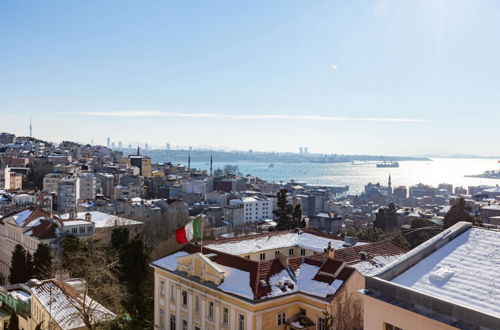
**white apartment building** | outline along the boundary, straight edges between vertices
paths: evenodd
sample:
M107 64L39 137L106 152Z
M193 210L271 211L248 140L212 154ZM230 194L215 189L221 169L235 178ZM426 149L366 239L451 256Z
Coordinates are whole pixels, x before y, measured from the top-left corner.
M79 185L80 191L80 199L85 200L89 200L94 199L96 198L97 180L96 176L92 173L80 173L79 172L78 177L80 181Z
M57 200L58 208L59 212L67 212L72 211L77 209L77 204L80 197L80 179L77 177L73 177L71 178L65 178L60 180L58 186L58 193Z
M257 222L262 221L268 219L273 219L273 214L274 204L273 200L269 199L265 197L257 196L251 197L243 197L239 199L234 199L230 201L230 205L235 206L243 204L243 213L245 222Z
M6 190L10 189L10 169L7 167L3 168L0 168L0 190Z

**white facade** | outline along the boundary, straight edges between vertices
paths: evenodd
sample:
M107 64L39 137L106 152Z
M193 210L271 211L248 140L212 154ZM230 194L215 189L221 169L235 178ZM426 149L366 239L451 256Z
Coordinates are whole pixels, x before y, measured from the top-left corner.
M5 190L11 189L10 188L10 170L7 166L6 168L0 169L0 190L6 189Z
M72 211L77 209L77 204L80 197L80 180L77 176L73 178L69 178L60 180L58 186L58 196L57 200L58 206L58 210L61 212L67 212Z
M43 181L43 191L45 191L51 193L57 193L58 191L58 185L60 180L67 177L68 176L62 173L49 173L44 176Z
M96 195L97 184L97 180L95 175L91 173L79 173L78 176L80 180L80 185L79 183L80 191L80 199L84 200L88 200L95 199Z
M240 199L235 199L230 201L230 205L237 206L235 205L243 204L243 210L244 218L245 222L257 222L262 221L268 219L273 219L273 214L274 204L272 200L264 197L243 197Z

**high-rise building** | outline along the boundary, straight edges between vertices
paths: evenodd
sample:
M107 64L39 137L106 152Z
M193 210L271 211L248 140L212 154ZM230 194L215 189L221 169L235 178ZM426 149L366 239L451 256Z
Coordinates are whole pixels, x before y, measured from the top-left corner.
M118 146L121 150L122 146L122 142L120 140L118 143Z
M304 147L303 150L304 150L304 154L308 154L308 147Z
M166 146L166 150L170 150L171 148L170 143L167 143Z
M107 137L107 147L110 148L111 146L111 141L110 137Z
M60 212L68 212L77 210L77 204L80 197L80 180L78 177L61 179L58 184L58 194L57 198L58 210Z
M145 150L148 150L148 143L145 143Z
M299 150L299 154L303 154L303 147L300 147Z

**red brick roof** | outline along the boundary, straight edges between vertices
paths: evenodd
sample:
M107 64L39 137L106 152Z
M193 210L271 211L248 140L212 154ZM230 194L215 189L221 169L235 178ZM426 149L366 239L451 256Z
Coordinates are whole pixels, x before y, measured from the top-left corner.
M361 254L363 253L367 255L369 260L370 259L376 256L391 256L400 255L405 253L411 250L392 241L380 241L382 242L368 243L370 244L358 245L353 247L345 248L339 250L335 250L335 255L333 259L346 262L351 265L355 264L361 261Z

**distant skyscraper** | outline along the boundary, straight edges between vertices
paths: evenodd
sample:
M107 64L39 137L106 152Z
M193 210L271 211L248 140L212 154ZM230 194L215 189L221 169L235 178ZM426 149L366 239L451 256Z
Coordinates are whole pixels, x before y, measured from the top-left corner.
M111 148L115 148L116 147L115 142L112 142L111 144Z
M29 133L30 135L28 136L32 137L32 120L30 115Z
M190 151L192 151L192 147L190 145L189 150Z
M122 147L122 143L120 140L118 143L119 148L121 149Z
M213 158L211 154L210 159L210 176L212 176L213 172Z
M304 148L303 151L304 149L304 154L308 154L308 147L304 147Z
M148 143L145 143L145 150L148 150Z
M132 149L132 145L130 143L128 146L128 149Z
M111 146L111 141L110 137L107 137L107 147L110 148Z
M166 150L170 150L171 146L170 147L170 143L167 143L166 146Z
M94 145L94 141L95 140L91 139L91 145Z
M303 147L300 147L299 150L299 154L303 154Z

